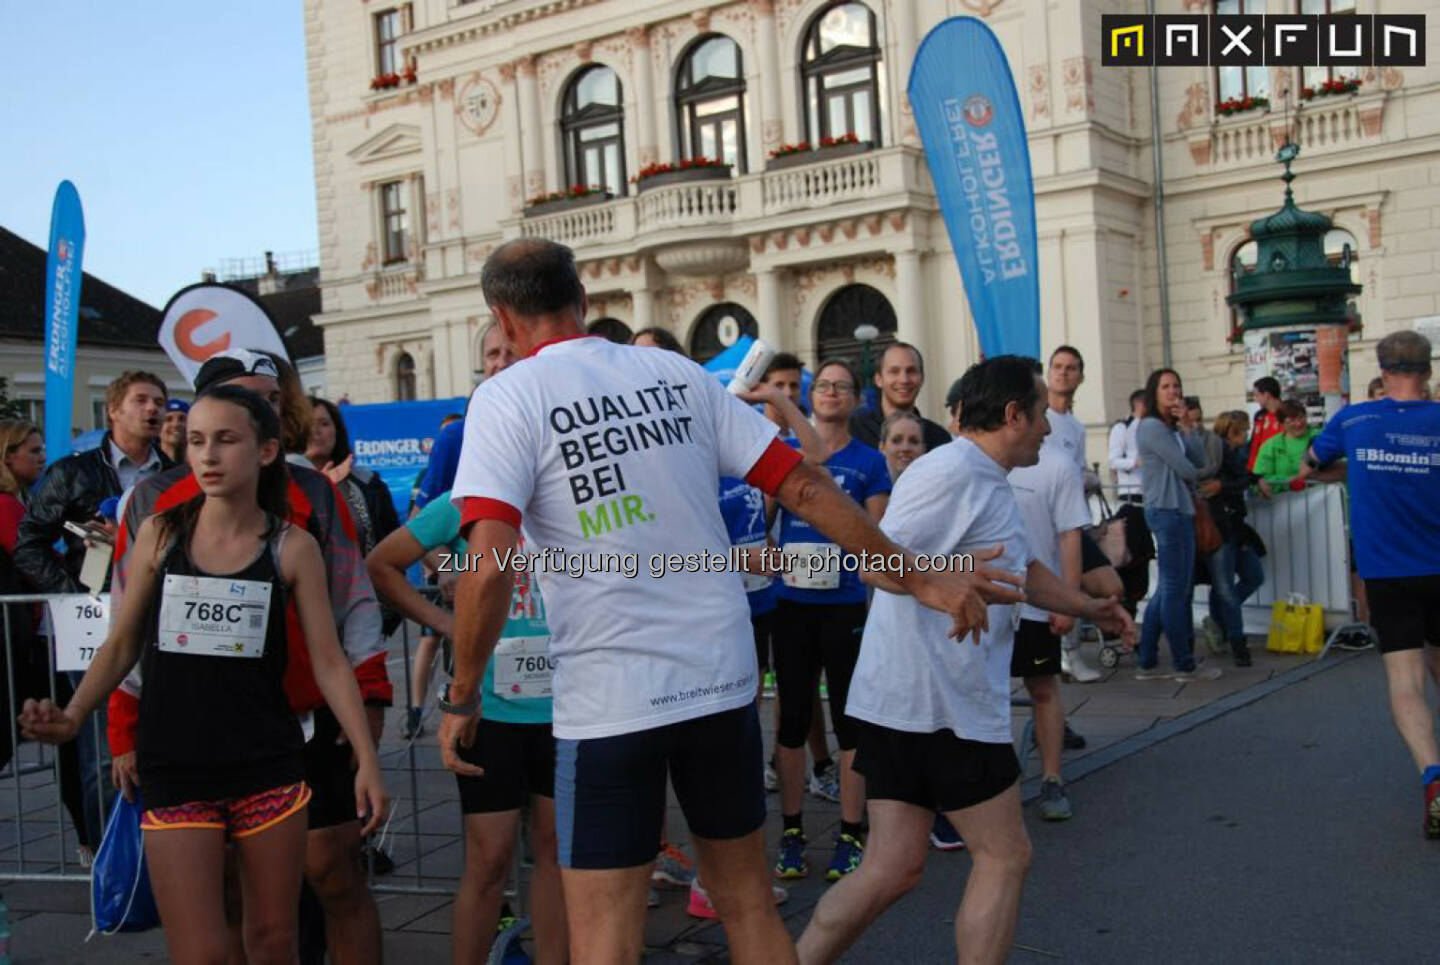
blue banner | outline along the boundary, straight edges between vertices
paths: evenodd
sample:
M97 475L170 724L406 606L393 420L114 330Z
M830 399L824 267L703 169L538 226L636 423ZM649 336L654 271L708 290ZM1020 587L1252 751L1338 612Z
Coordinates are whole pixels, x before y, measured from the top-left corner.
M46 341L45 362L45 437L48 460L52 463L69 453L74 389L74 368L82 279L82 259L85 235L83 213L78 192L70 181L61 181L54 199L47 262L45 298Z
M426 467L442 419L451 414L464 414L468 404L466 397L447 399L340 406L340 411L349 435L356 465L371 470L380 476L389 489L401 520L407 516L412 490Z
M1040 349L1039 287L1034 193L1025 127L1012 72L998 39L984 23L970 16L944 20L927 35L914 58L907 90L984 354L1015 354L1039 358Z

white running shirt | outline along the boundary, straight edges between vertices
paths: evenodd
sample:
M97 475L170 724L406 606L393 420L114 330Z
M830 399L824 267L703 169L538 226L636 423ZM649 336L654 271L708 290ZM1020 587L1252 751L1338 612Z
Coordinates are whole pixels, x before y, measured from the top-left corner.
M1088 526L1092 518L1084 498L1081 473L1057 448L1042 446L1037 465L1012 469L1008 478L1016 499L1034 557L1059 576L1062 572L1059 548L1059 534ZM1047 612L1026 603L1021 605L1021 619L1043 622L1050 618Z
M1044 446L1057 448L1073 461L1082 474L1086 471L1086 432L1083 425L1072 412L1064 413L1047 408L1047 417L1051 430L1044 442Z
M523 515L529 553L563 550L573 558L583 555L585 574L575 579L553 554L553 572L535 572L547 605L553 660L554 734L561 739L587 739L629 733L740 707L754 699L757 669L748 605L739 572L669 572L655 579L649 573L653 554L726 554L731 543L717 503L720 476L741 477L771 492L800 456L776 440L776 426L724 390L714 376L677 353L578 337L552 343L483 383L471 400L452 498L461 508L464 523L495 517L518 526Z
M895 730L927 734L949 728L960 738L990 743L1007 743L1011 740L1009 671L1017 613L1013 605L989 606L989 628L978 647L968 635L962 642L947 637L952 621L947 615L922 606L913 597L876 590L845 709L849 715ZM916 554L944 555L977 552L1003 543L1003 554L991 564L1024 575L1031 558L1024 525L1004 470L970 440L962 437L917 459L897 481L880 527L892 540Z

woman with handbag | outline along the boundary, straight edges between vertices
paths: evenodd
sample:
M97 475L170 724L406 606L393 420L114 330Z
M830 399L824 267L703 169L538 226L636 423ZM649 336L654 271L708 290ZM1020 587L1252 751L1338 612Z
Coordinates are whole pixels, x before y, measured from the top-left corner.
M1197 437L1182 435L1179 430L1186 409L1180 376L1173 369L1163 368L1152 372L1146 383L1146 416L1137 430L1145 520L1155 539L1159 579L1157 586L1145 610L1139 645L1139 667L1135 676L1140 680L1173 678L1177 680L1212 679L1219 675L1216 668L1197 673L1193 650L1192 599L1197 548L1195 480L1205 458ZM1158 667L1158 643L1162 631L1168 639L1174 673Z
M1247 513L1245 494L1257 477L1247 469L1249 419L1245 411L1235 410L1222 413L1216 420L1213 433L1225 442L1219 477L1219 492L1209 499L1210 510L1221 536L1221 545L1206 557L1211 583L1209 602L1210 617L1230 647L1235 666L1248 667L1252 663L1244 633L1242 605L1265 581L1261 561L1265 549L1257 533L1244 522Z

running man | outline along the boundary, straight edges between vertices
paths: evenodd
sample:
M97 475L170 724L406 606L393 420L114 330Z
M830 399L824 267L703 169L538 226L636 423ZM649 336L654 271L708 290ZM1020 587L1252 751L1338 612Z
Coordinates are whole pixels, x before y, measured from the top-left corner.
M554 668L557 833L574 963L633 962L640 959L648 870L660 846L668 774L693 835L707 891L724 925L736 963L795 961L790 939L777 913L764 851L761 735L753 701L757 661L739 572L686 572L684 555L727 552L730 543L717 503L720 476L742 477L806 518L821 521L825 537L851 553L903 553L827 475L777 439L775 425L726 392L708 372L674 353L638 350L583 336L587 301L570 249L540 238L505 243L488 258L480 277L485 299L521 361L482 386L472 399L455 490L473 566L459 578L455 635L456 672L445 701L439 741L446 766L462 774L480 773L460 759L461 748L473 743L481 709L480 680L506 618L513 575L500 565L513 557L522 520L547 603ZM940 619L957 634L986 626L986 602L1016 601L1019 577L979 563L974 573L921 573L908 553L880 580L948 614ZM547 551L650 565L656 554L673 554L663 576L628 578L619 566L573 578L545 565Z
M975 862L954 922L957 953L963 962L1002 962L1010 952L1031 846L1021 817L1017 759L1012 744L1009 684L1015 612L1010 605L991 605L989 627L977 646L958 645L947 637L945 621L881 585L872 605L848 704L860 732L856 768L865 777L871 828L865 861L823 897L798 946L806 965L836 960L881 913L921 880L934 810L938 807L963 836ZM1000 355L972 367L963 378L960 394L960 438L916 460L897 483L881 529L935 558L1002 544L1004 569L1026 572L1027 602L1043 610L1079 616L1120 633L1133 626L1118 601L1095 599L1069 588L1032 553L1007 475L1015 467L1035 464L1047 431L1045 388L1033 359Z
M1339 459L1345 459L1350 497L1351 530L1357 567L1368 597L1371 626L1375 629L1387 676L1392 717L1421 774L1425 803L1424 834L1440 839L1440 751L1425 686L1426 670L1440 684L1440 501L1440 404L1427 400L1427 384L1431 374L1431 342L1414 331L1398 331L1383 338L1376 347L1385 397L1349 405L1335 415L1313 443L1298 477L1302 480Z

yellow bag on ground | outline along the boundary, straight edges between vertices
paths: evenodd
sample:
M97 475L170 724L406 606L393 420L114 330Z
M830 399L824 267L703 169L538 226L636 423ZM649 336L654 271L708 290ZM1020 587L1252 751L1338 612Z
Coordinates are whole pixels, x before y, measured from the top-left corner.
M1324 619L1322 606L1311 604L1303 596L1293 595L1286 601L1275 601L1272 607L1272 616L1267 639L1267 651L1283 653L1319 653L1324 646Z

